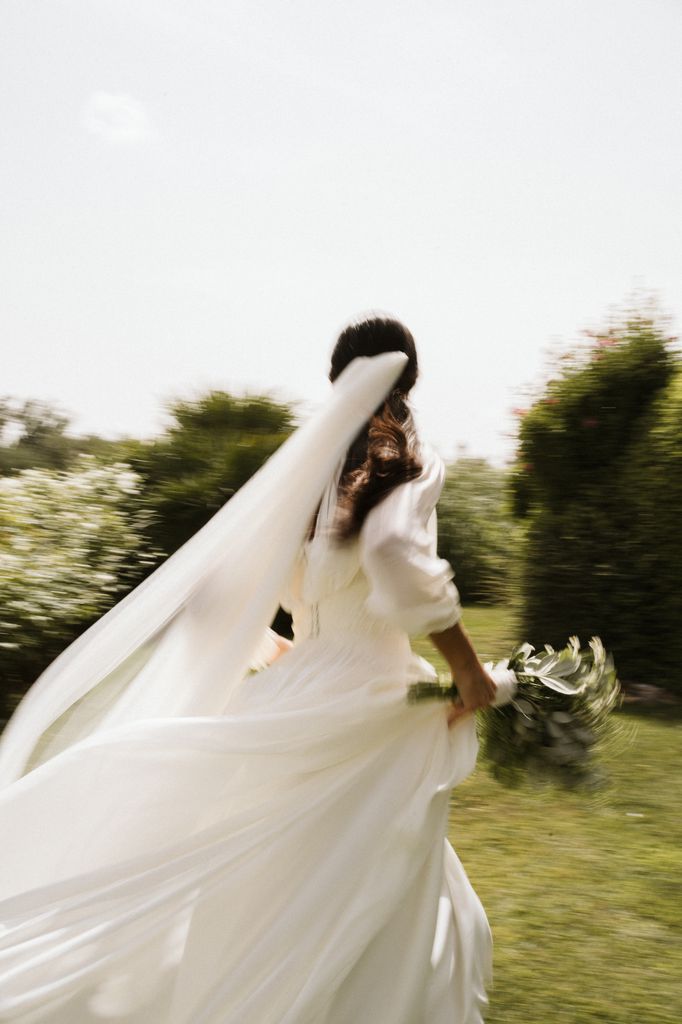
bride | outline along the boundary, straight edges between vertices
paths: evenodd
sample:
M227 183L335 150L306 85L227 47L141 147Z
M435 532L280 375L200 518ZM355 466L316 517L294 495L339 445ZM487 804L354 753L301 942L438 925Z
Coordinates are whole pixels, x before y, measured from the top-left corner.
M336 341L331 360L332 396L192 539L57 658L20 702L0 741L0 1020L68 1024L471 1024L482 1021L492 974L492 941L485 912L446 836L449 794L475 767L478 746L474 710L493 703L497 679L482 666L463 628L452 567L436 553L436 505L444 479L443 461L416 435L407 399L418 373L414 338L402 324L386 316L351 322ZM414 634L429 634L452 670L461 697L446 710L438 701L407 705L406 687L437 674L409 645ZM294 644L274 634L270 625L279 604L292 613Z

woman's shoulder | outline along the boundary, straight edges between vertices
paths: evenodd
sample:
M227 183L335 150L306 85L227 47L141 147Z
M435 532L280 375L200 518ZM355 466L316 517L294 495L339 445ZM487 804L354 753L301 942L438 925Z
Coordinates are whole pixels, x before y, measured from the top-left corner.
M410 529L415 522L428 519L439 498L445 479L445 464L441 456L431 443L420 440L417 452L421 465L421 470L417 475L396 485L390 492L369 511L363 525L363 533L389 532L396 529L398 525L405 529Z

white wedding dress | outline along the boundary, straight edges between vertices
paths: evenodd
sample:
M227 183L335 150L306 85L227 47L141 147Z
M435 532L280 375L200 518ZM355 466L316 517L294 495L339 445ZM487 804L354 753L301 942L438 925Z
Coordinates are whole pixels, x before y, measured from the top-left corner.
M408 635L443 630L462 614L449 563L437 557L435 505L443 482L443 461L426 446L421 477L400 485L369 513L358 538L337 549L327 538L342 459L324 490L314 538L299 545L278 598L293 615L294 646L272 664L243 678L220 713L145 717L93 729L0 790L0 821L3 833L0 881L0 1020L78 1024L113 1021L123 1024L472 1024L482 1021L492 974L492 939L485 913L446 835L450 791L474 769L478 747L474 715L465 716L449 731L441 703L406 704L406 685L436 675L431 665L411 651Z

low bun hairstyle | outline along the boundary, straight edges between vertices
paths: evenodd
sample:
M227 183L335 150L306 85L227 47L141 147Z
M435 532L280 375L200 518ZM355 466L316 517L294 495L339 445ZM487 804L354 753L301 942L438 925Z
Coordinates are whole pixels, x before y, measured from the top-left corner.
M348 363L358 356L371 356L390 351L402 351L409 357L403 372L391 391L364 426L349 447L339 480L334 535L339 541L347 540L358 534L368 512L399 484L418 476L422 470L417 433L407 398L418 377L418 365L415 344L412 334L401 322L387 316L371 316L352 322L342 330L333 348L329 378L333 382Z

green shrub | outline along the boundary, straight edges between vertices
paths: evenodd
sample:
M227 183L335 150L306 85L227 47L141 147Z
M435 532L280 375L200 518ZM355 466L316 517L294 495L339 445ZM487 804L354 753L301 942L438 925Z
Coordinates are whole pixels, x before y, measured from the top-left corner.
M515 575L514 570L520 543L521 529L512 519L508 496L507 471L495 468L483 459L461 458L449 466L438 506L438 553L450 561L455 571L455 581L463 601L467 603L495 604L510 600L514 587Z
M140 578L156 554L147 547L145 535L150 515L139 503L140 479L126 464L102 465L91 455L80 455L73 470L28 469L0 479L0 675L3 703L0 718L6 717L16 700L64 647L111 606Z
M678 583L682 575L682 548L675 522L682 508L682 460L680 456L682 413L679 360L662 328L649 318L634 316L596 337L584 360L569 362L521 420L517 462L511 478L515 512L527 523L527 542L524 555L521 618L523 636L536 646L544 644L563 645L570 634L578 634L583 642L597 633L614 654L621 676L681 687Z
M263 396L235 397L226 392L212 391L194 401L174 401L167 407L173 421L163 435L150 441L138 442L130 449L129 462L142 478L145 503L155 514L150 534L151 544L168 556L198 531L259 468L294 429L294 413L291 407Z
M620 649L632 675L670 688L682 690L682 369L680 369L655 401L623 471L622 489L627 498L623 508L627 510L629 540L625 570L629 582L619 604L621 620L626 627L619 638Z

